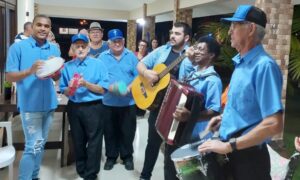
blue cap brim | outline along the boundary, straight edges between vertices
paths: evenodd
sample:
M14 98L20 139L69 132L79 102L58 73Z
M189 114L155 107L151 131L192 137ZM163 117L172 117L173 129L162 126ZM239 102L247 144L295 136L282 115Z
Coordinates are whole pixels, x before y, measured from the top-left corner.
M116 36L110 39L110 40L123 39L123 37L121 36Z
M226 21L229 22L227 21L232 22L240 22L245 21L245 19L241 19L232 17L230 18L221 18L222 23L223 22Z
M74 43L78 41L82 41L86 43L87 43L89 42L85 40L87 39L82 38L78 38L72 41L72 43Z

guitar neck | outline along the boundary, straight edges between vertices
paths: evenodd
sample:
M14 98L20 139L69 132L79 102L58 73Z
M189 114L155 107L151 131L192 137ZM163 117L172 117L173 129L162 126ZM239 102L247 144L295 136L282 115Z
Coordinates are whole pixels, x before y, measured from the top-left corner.
M186 55L184 54L180 56L175 60L165 69L160 73L158 73L160 74L158 75L160 80L162 78L167 74L177 65L185 58L186 58Z

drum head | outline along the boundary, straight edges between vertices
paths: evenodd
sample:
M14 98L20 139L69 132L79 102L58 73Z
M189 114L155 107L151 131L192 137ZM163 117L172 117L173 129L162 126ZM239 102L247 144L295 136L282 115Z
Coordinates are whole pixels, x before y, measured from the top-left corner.
M183 146L178 149L171 154L171 159L176 162L177 161L178 161L189 159L197 156L201 156L200 155L198 151L198 146L189 144L187 144Z
M48 60L44 61L44 63L43 67L37 70L36 75L39 78L45 78L52 75L53 74L60 70L60 69L63 65L65 60L60 57L54 57Z

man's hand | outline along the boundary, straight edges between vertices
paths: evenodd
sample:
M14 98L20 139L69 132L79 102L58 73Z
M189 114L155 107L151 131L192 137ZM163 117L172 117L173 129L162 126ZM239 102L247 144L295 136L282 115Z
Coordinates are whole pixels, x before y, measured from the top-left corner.
M211 118L206 128L206 130L213 132L217 131L219 128L221 124L221 121L222 117L220 116L216 116L212 118Z
M144 69L146 70L144 70L142 75L148 80L149 84L153 84L157 82L159 80L158 73L152 70Z
M210 152L214 152L220 154L226 154L232 152L231 146L230 146L229 142L223 142L219 140L209 140L198 146L198 150L199 152L204 154Z
M36 73L38 69L42 68L44 64L44 62L40 60L37 60L31 67L29 71L31 75L32 74Z
M173 117L177 120L181 122L186 122L189 118L191 114L191 112L189 110L182 106L177 106L175 112L173 113Z
M295 142L294 140L295 147L298 152L300 152L300 138L299 137L295 137Z
M195 50L193 46L189 47L185 52L185 54L191 61L192 62L193 62L195 58Z
M87 84L87 80L86 82L82 76L78 81L78 87L85 87Z

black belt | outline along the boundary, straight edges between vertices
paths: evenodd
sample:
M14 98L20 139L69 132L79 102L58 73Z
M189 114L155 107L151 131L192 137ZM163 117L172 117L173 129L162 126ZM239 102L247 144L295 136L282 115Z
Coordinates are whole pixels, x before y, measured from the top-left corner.
M89 105L98 104L102 104L102 99L99 99L99 100L84 102L74 102L70 100L69 99L68 104L73 105Z

